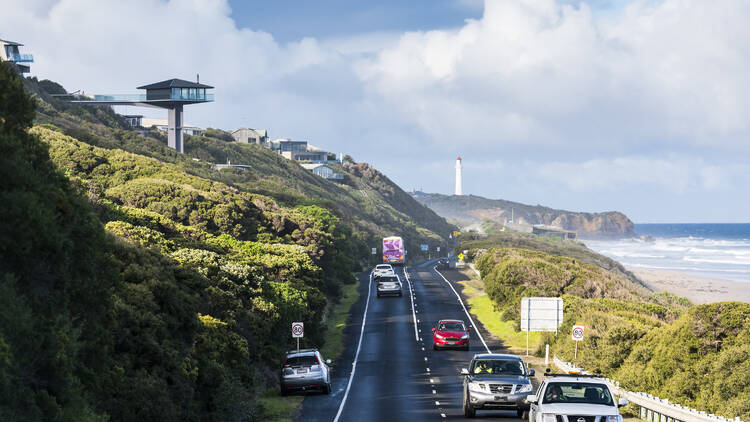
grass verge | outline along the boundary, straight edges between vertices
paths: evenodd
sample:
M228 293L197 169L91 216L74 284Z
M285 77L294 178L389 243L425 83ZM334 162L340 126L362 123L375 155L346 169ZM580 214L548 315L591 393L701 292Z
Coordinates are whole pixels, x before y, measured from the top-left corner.
M466 302L469 306L470 313L478 319L492 335L501 340L504 346L513 352L518 354L525 353L526 349L526 333L516 330L513 321L504 321L490 298L484 291L484 285L482 281L468 271L463 272L472 280L459 282L464 288L462 293L466 298ZM529 336L529 350L533 352L542 343L542 333L538 332L531 332Z
M319 350L325 359L337 360L343 352L344 348L344 337L343 332L353 304L357 301L360 295L358 289L360 283L359 279L353 284L342 286L342 294L337 303L333 305L326 321L326 340L324 346Z
M267 392L265 396L260 400L263 408L263 415L262 420L270 422L293 422L304 399L304 395L281 397L276 389L272 389Z

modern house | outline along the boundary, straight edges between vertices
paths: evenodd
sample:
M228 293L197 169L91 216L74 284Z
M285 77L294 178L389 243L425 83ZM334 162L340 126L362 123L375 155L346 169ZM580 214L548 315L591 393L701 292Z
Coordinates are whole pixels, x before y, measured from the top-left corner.
M141 119L141 123L139 126L146 128L156 127L158 129L162 131L167 132L169 123L167 119L145 118L145 117ZM182 129L183 133L190 135L200 135L206 130L204 129L188 123L183 123Z
M232 132L232 136L237 142L244 143L254 143L258 144L265 145L268 140L267 130L254 129L250 128L242 127Z
M16 67L19 74L30 73L30 68L29 64L34 62L33 55L29 54L21 54L18 48L23 46L23 44L11 41L0 39L0 60L10 62Z
M214 95L205 91L214 87L210 86L175 78L143 86L136 88L145 90L146 94L106 95L95 95L94 99L72 100L73 103L92 105L130 105L163 108L168 109L168 120L167 124L168 138L168 146L180 152L184 152L183 138L182 134L184 126L183 106L192 104L210 102L214 101Z
M333 168L325 164L319 163L312 163L310 164L301 164L302 167L310 171L314 174L329 180L341 180L344 178L342 173L335 173Z
M143 115L122 115L122 116L126 121L129 126L134 127L142 127Z
M297 161L328 162L328 152L309 146L306 141L293 141L289 139L278 139L270 142L269 145L271 150L276 152L286 158L292 160Z

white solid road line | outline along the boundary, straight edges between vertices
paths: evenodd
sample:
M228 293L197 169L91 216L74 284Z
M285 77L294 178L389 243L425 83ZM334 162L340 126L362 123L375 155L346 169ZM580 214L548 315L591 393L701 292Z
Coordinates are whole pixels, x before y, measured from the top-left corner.
M457 298L475 331L479 337L481 341L488 353L492 353L482 336L480 330L477 329L476 325L467 310L460 296L450 282L438 271L436 267L433 267L433 269L437 274L441 276L451 289L453 291Z
M410 297L413 316L414 326L415 338L415 342L420 340L418 333L417 321L415 309L414 299L414 295L412 287L408 273L408 268L404 266L404 274L409 286L410 293Z
M352 384L356 369L356 366L362 343L364 333L369 302L371 294L372 280L372 273L370 273L370 277L368 287L368 295L364 312L361 329L358 346L355 355L354 360L352 364L352 368L346 390L339 407L336 415L333 422L338 422L339 419L345 405Z

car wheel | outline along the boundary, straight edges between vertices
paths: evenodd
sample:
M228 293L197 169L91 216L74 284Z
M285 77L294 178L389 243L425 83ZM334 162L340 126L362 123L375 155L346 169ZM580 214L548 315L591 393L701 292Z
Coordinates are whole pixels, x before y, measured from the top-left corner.
M377 295L378 298L382 297L381 296L380 292L378 292Z
M323 391L324 394L329 395L331 392L331 385L332 384L329 383L325 384Z
M463 350L465 351L469 351L469 345L467 344L468 345L464 346Z
M517 414L520 419L524 420L528 419L529 415L529 413L527 409L517 409Z
M476 415L476 411L468 402L468 398L465 398L463 404L464 416L468 418L474 418Z
M439 350L438 346L434 344L433 345L433 349L435 350Z
M288 394L288 390L282 385L280 388L280 395L283 396L287 396Z

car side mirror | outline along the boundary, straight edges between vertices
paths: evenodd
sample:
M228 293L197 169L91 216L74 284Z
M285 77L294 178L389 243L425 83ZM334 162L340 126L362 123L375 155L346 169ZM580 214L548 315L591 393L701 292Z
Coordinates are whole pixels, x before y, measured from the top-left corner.
M468 326L466 330L467 334L469 332L471 332L471 328L469 327Z
M526 401L529 403L537 403L538 399L539 398L535 395L529 395L526 397Z
M629 402L626 398L619 398L618 403L618 408L626 406Z
M534 377L535 375L535 371L534 369L530 369L529 372L529 377Z
M432 328L432 329L433 334L436 330L436 328Z
M469 375L469 373L468 369L464 368L462 368L461 371L461 375Z
M331 359L326 359L325 362L327 365L331 365L332 363Z

